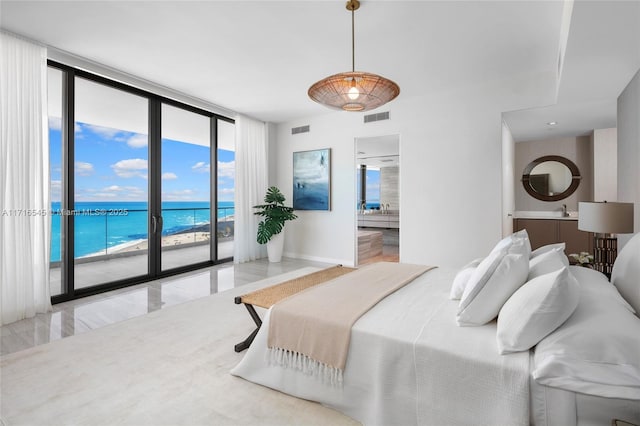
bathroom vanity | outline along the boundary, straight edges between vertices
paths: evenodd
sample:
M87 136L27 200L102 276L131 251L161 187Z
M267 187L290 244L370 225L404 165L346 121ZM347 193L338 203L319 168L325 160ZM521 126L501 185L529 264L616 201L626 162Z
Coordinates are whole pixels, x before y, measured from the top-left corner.
M383 212L378 210L366 210L365 213L358 213L358 227L360 228L364 227L371 228L378 228L399 229L400 225L399 216L399 211L388 211Z
M565 253L568 255L572 253L588 252L593 253L593 234L578 229L578 216L560 217L556 217L545 215L543 211L537 216L532 212L525 214L514 213L513 226L514 231L526 229L528 233L532 248L535 249L544 245L561 242L565 242L566 246Z

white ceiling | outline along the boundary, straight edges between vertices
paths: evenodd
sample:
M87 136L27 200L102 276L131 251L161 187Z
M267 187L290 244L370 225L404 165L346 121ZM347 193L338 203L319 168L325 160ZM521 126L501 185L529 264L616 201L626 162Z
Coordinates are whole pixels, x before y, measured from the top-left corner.
M357 138L356 143L356 163L360 165L363 164L377 168L399 166L399 135L386 135L373 137Z
M504 117L516 141L536 140L557 137L588 135L593 129L599 129L616 127L616 100L640 67L640 1L577 1L574 6L563 71L561 78L557 103L552 105L506 113ZM546 125L555 121L556 125Z
M306 91L312 83L331 74L351 69L350 16L341 1L7 1L0 2L0 23L2 28L65 51L249 116L278 123L331 111L307 98ZM560 41L563 3L558 1L364 1L356 14L356 69L380 74L397 82L401 89L400 97L421 96L534 72L549 73L556 69ZM612 104L640 65L640 2L634 1L577 1L574 7L557 110L517 112L507 117L516 139L547 131L538 121L548 113L563 126L571 121L563 117L596 117L599 127L610 127Z

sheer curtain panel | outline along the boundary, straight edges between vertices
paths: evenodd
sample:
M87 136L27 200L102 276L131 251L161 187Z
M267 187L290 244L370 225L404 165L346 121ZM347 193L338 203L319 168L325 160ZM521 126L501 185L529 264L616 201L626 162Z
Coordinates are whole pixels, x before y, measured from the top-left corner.
M253 205L262 204L268 184L267 172L267 165L268 157L267 153L266 124L240 115L236 120L236 144L235 217L234 262L241 263L261 258L266 256L266 246L258 244L256 240L259 217L254 215Z
M0 263L0 318L3 325L51 310L49 279L50 231L48 126L46 117L47 109L47 66L46 49L4 32L0 32Z

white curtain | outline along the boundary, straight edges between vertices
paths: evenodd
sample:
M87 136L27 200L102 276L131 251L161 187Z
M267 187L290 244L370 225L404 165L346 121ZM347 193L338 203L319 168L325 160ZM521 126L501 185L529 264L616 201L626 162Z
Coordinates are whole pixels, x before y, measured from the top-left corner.
M258 244L256 240L259 217L254 215L253 206L263 203L268 183L268 173L267 164L268 160L266 124L241 115L235 121L236 133L235 170L236 174L235 183L235 202L234 263L241 263L261 258L266 256L266 246Z
M46 49L4 32L0 34L0 267L0 317L2 325L51 310L49 278L50 235L49 172L49 153L47 119L47 76Z

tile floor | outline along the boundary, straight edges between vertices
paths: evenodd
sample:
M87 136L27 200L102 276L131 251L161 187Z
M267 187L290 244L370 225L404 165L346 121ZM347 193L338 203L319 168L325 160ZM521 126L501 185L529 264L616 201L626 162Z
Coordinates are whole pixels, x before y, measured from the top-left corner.
M113 256L109 257L103 256L95 258L79 258L75 264L75 288L80 289L107 282L146 274L148 266L148 256L146 251L139 253L126 253L122 256ZM175 248L164 249L162 255L162 269L167 270L202 261L203 262L209 260L209 244ZM61 267L51 267L50 272L51 295L61 295ZM218 258L223 259L233 257L234 240L218 243Z
M247 284L267 277L277 275L308 266L323 267L332 266L327 264L303 260L283 258L281 263L269 263L266 259L240 264L227 263L138 285L54 305L51 312L0 327L0 355L4 355L98 328L167 307Z

